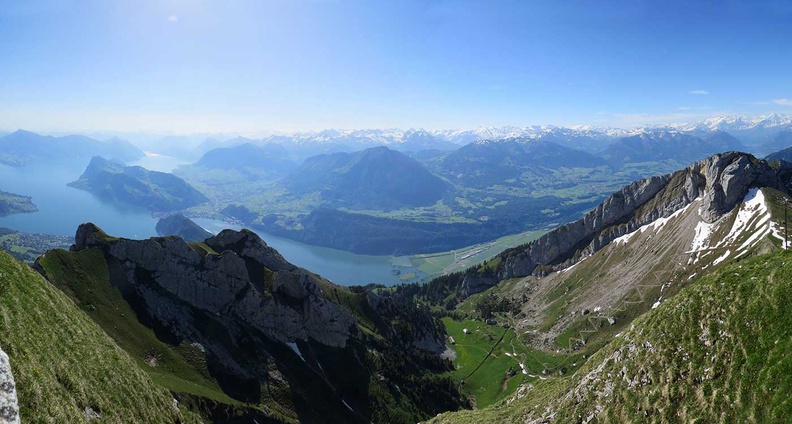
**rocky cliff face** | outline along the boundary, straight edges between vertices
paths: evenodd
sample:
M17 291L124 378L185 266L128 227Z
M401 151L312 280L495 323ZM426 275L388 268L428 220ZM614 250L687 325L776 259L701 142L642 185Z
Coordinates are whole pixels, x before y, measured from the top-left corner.
M460 406L459 392L445 384L430 396L418 391L434 385L434 380L403 372L404 367L414 374L433 369L443 373L451 366L437 355L444 349L443 334L428 310L392 297L340 287L306 270L292 265L253 232L226 230L201 242L187 243L176 236L134 240L113 238L91 223L79 226L71 252L58 252L62 266L71 266L68 257L82 258L80 271L67 278L92 280L112 285L134 312L138 321L154 331L158 339L173 347L196 346L205 358L205 367L198 367L234 399L253 404L275 399L302 422L324 422L329 415L336 422L367 422L385 419L387 413L374 406L384 402L382 393L398 393L399 401L418 406L409 422ZM56 266L37 263L37 270L66 288L80 283L66 280Z
M18 405L15 382L12 374L9 361L7 356L0 348L0 424L17 424L20 422Z
M79 226L74 249L79 250L100 245L123 273L125 281L113 284L126 284L138 291L144 299L150 316L168 315L170 319L183 323L180 328L191 327L190 316L180 316L178 309L167 308L165 304L172 304L174 299L212 315L231 317L255 328L271 339L284 343L311 339L329 346L344 347L347 341L356 331L354 318L342 307L325 299L315 277L289 263L276 251L265 244L256 234L249 231L226 230L206 240L206 245L215 252L203 255L179 238L171 237L136 240L121 239L109 242L103 241L103 234L93 223ZM164 292L170 296L155 296L155 292Z
M484 277L473 272L466 273L462 285L465 293L470 294L481 291L501 280L532 275L544 275L552 271L568 267L599 250L615 239L658 219L666 217L683 208L698 198L702 199L699 215L710 224L736 206L751 187L769 187L788 192L785 182L782 177L783 171L773 167L749 154L737 152L728 152L715 155L674 173L658 177L654 177L634 182L608 197L605 201L579 220L562 226L531 243L505 251L500 255L501 261L494 275Z

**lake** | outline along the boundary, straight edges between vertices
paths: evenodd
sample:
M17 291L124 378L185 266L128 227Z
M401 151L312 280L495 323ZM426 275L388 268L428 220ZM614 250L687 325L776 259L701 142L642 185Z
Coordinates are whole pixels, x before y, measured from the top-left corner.
M145 210L121 209L101 201L89 193L65 185L78 179L85 168L65 167L44 167L28 166L19 168L0 165L0 190L31 197L39 212L0 217L0 226L24 232L73 236L79 224L92 221L110 235L138 239L156 236L155 226L157 221ZM386 256L361 255L335 249L308 245L257 231L267 244L278 250L286 259L296 265L310 270L339 284L348 285L360 285L374 282L389 285L400 283L399 277L393 274L394 263L403 264L403 260ZM171 158L149 156L136 165L144 165L148 168L167 172L181 163ZM213 232L234 226L221 221L198 219L198 223Z

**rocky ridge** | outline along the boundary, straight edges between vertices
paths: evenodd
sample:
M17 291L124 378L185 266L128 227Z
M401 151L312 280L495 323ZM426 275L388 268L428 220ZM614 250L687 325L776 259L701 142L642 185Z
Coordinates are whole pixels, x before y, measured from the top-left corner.
M769 187L789 193L783 177L785 168L775 168L747 153L727 152L715 155L674 173L633 182L609 197L580 220L561 226L531 243L505 251L499 256L500 262L495 272L485 277L473 271L465 274L461 287L467 295L479 292L496 283L505 279L535 275L540 276L569 267L598 251L614 240L660 218L666 218L700 198L701 202L699 214L705 222L712 223L731 210L742 200L750 187Z
M73 250L77 251L96 246L104 247L106 254L117 261L126 278L126 283L136 288L147 302L150 314L169 313L169 318L190 327L189 317L179 315L178 310L162 309L164 300L157 300L154 292L160 289L182 301L207 313L233 317L262 331L266 336L283 343L312 339L329 346L344 347L348 339L355 331L353 317L341 307L325 299L313 276L289 263L255 234L249 231L226 230L206 240L206 245L215 252L202 255L179 238L173 237L132 240L120 239L107 242L104 233L93 224L83 224L78 229ZM266 288L271 283L271 291Z

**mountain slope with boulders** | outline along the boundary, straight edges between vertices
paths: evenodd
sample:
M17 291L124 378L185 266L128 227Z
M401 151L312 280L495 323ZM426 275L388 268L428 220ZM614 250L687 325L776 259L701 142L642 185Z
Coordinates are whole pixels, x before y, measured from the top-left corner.
M376 294L369 290L343 288L289 263L252 232L226 230L202 242L188 243L177 237L130 240L111 237L90 223L79 227L72 250L49 251L36 262L36 268L69 296L161 385L175 393L177 398L213 421L224 417L242 422L325 422L328 416L339 422L414 422L465 405L453 384L441 375L451 366L438 355L443 351L442 328L427 311L409 301Z

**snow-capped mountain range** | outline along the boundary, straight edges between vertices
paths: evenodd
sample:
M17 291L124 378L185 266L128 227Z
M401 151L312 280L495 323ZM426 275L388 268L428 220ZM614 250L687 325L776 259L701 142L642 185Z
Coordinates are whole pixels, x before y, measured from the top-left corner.
M655 131L704 132L724 131L738 133L755 132L762 137L768 132L778 131L792 127L792 115L774 114L756 117L738 116L717 116L701 121L642 127L626 129L585 125L565 127L550 125L490 127L480 127L473 129L432 130L414 129L404 130L396 128L382 129L364 129L348 130L330 129L321 131L301 132L285 135L275 135L262 139L271 142L292 142L300 144L322 143L396 145L421 140L427 143L445 141L458 146L481 140L514 139L518 138L529 139L571 139L610 140Z

